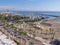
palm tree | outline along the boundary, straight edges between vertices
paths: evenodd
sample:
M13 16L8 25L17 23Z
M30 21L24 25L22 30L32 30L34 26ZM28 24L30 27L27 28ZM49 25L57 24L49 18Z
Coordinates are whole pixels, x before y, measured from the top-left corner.
M49 27L50 33L51 35L53 32L54 31L50 28Z
M32 32L30 31L29 33L31 37Z
M53 35L52 39L56 38L55 37L55 31L53 31Z
M49 30L46 30L46 36L48 31Z
M35 32L33 35L34 39L36 35L35 36Z
M41 29L41 35L43 30L44 29Z
M34 43L33 42L29 42L29 45L34 45Z

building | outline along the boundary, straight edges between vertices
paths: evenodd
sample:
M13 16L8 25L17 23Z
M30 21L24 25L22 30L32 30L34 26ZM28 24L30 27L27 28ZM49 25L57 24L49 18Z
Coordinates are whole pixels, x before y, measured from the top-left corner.
M0 33L0 45L17 45L16 41L15 43L14 40L12 40L6 36L6 35L1 32Z

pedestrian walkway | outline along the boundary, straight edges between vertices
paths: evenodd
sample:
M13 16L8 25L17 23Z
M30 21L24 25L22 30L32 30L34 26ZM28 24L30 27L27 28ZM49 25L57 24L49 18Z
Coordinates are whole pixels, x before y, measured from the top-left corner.
M36 40L43 42L41 43L45 45L50 45L48 40L45 40L40 37L32 37L34 36L28 33L27 34L28 36L35 39Z

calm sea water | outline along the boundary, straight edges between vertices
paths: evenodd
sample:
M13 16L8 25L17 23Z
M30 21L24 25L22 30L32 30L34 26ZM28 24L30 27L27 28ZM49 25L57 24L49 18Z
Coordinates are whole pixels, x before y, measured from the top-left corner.
M60 12L56 12L46 11L13 11L13 13L25 15L32 15L30 14L38 15L42 14L51 15L60 16Z
M51 17L49 16L50 18L48 19L56 18L54 17L53 16L60 16L60 12L56 12L55 10L55 12L49 11L11 11L9 11L14 13L12 14L17 14L30 16L31 15L37 16L38 15L45 14L43 15L47 14L45 15L54 15L52 16ZM60 19L57 20L60 22ZM3 12L3 11L2 10L2 12Z
M13 11L13 13L18 14L30 16L30 15L34 15L36 17L38 15L42 15L40 14L47 15L52 15L50 16L49 17L48 19L54 19L55 17L53 16L60 16L60 12L56 12L46 11ZM60 22L60 19L55 20L59 22Z
M34 14L35 15L43 14L52 15L60 16L60 12L54 11L17 11L9 10L9 12L14 12L12 13L17 14L28 15ZM8 10L0 10L0 12L6 12Z

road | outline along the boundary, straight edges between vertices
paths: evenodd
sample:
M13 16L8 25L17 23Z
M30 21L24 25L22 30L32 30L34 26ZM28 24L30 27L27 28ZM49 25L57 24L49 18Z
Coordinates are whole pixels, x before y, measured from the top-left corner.
M33 42L34 44L35 45L41 45L43 44L39 41L33 39L27 36L22 35L18 35L20 34L15 30L13 30L4 25L1 26L6 30L8 31L6 32L8 32L12 35L20 39L22 39L22 43L24 41L28 42L26 43ZM1 23L0 22L0 24L1 24ZM28 44L27 43L27 45L28 45Z

